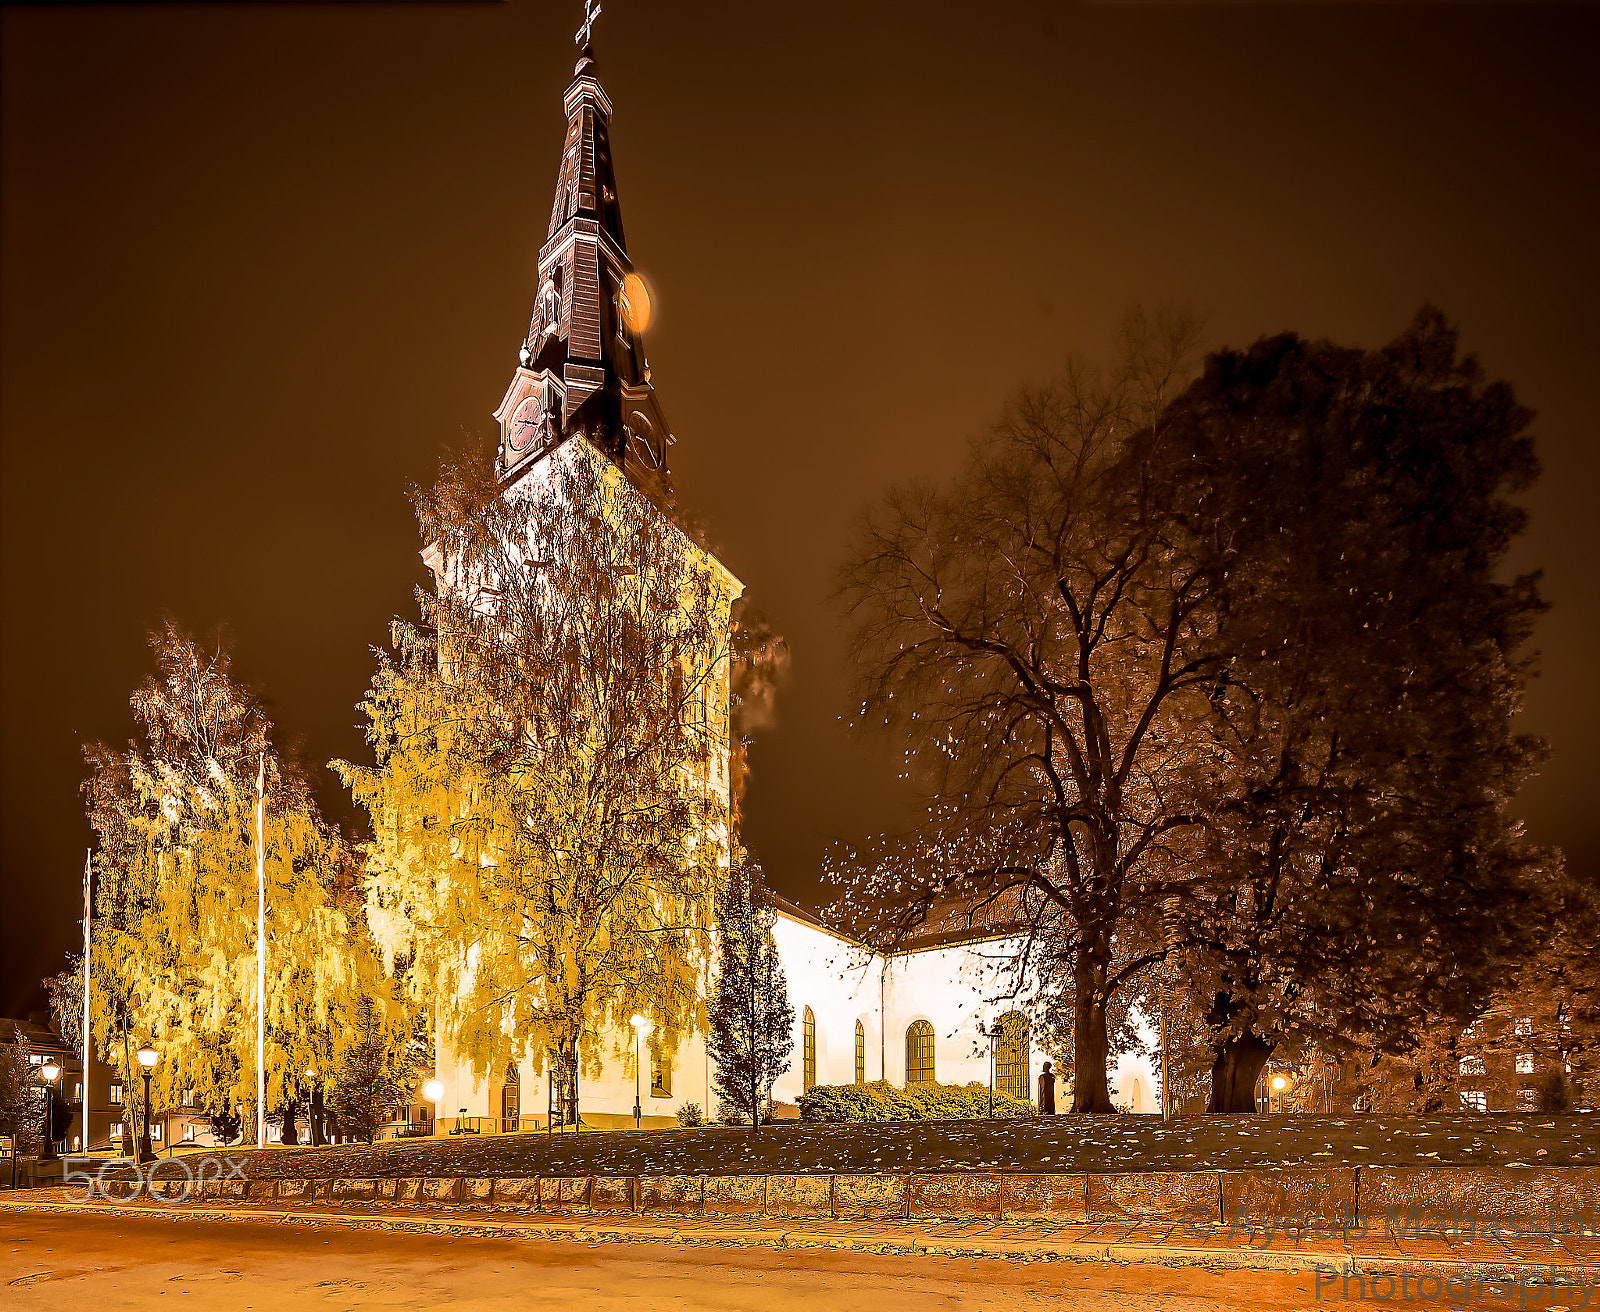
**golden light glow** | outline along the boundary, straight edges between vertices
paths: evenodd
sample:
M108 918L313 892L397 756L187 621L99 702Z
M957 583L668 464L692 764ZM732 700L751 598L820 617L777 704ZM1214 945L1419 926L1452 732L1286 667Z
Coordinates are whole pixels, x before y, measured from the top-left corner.
M429 1102L437 1103L442 1096L443 1088L442 1083L436 1079L431 1079L424 1084L423 1089L424 1096Z
M1274 1090L1279 1091L1283 1090L1287 1085L1287 1080L1282 1075L1272 1077L1271 1085Z
M145 1068L153 1068L159 1060L159 1053L151 1045L147 1044L136 1053L138 1062Z
M630 1018L630 1023L638 1032L640 1037L648 1034L653 1027L651 1021L639 1014L636 1014Z
M633 333L642 333L648 326L651 316L651 302L648 290L642 278L637 273L629 273L624 280L618 296L618 307L625 324Z

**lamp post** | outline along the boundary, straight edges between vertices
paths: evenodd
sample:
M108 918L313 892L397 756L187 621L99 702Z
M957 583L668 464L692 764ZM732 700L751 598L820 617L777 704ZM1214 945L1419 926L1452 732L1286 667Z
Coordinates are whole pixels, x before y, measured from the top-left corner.
M994 1116L995 1067L996 1061L996 1044L1001 1035L1001 1028L1000 1023L997 1019L985 1033L989 1040L989 1104L988 1117L992 1120Z
M634 1110L636 1129L641 1128L642 1118L642 1090L640 1064L641 1044L642 1039L652 1028L651 1021L639 1014L634 1014L629 1021L635 1031L635 1048L636 1098Z
M429 1102L431 1110L430 1123L430 1134L434 1131L437 1120L437 1106L442 1097L443 1085L436 1077L425 1082L422 1090L425 1098Z
M152 1071L160 1058L159 1054L149 1042L136 1052L144 1083L144 1111L143 1130L140 1140L138 1161L142 1164L156 1161L152 1148L150 1129L151 1125L151 1085Z
M61 1066L52 1058L47 1058L40 1068L45 1092L45 1141L44 1150L40 1157L41 1161L56 1161L55 1142L53 1135L54 1103L54 1084L61 1072Z
M310 1087L308 1115L312 1146L317 1147L323 1146L321 1092L320 1079L317 1070L309 1065L304 1074Z

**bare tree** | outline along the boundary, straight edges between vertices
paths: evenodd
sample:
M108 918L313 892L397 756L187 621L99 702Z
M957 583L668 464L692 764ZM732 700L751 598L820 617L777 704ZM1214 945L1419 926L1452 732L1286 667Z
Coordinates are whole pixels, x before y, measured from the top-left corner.
M1190 317L1134 317L1124 330L1118 364L1107 376L1075 365L1053 386L1024 392L974 448L966 469L943 490L920 482L894 491L864 523L843 572L843 595L859 623L854 650L864 675L861 720L887 725L904 737L907 769L933 796L918 830L846 862L854 920L893 908L880 930L888 937L908 932L940 901L958 896L976 918L1002 904L1027 926L1019 968L1072 976L1074 1111L1109 1112L1107 1003L1118 986L1161 955L1159 935L1139 949L1137 917L1160 905L1164 865L1153 859L1170 836L1195 820L1171 799L1192 723L1221 667L1211 608L1227 569L1227 539L1173 513L1174 487L1158 476L1163 408L1181 384L1198 335Z

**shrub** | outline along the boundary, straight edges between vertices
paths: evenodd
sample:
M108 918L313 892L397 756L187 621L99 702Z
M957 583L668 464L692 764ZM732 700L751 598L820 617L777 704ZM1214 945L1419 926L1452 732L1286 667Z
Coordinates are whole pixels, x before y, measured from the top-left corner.
M676 1114L678 1123L681 1127L700 1127L706 1123L701 1107L698 1103L690 1102L683 1105Z
M1540 1077L1534 1088L1538 1110L1542 1112L1564 1112L1571 1108L1574 1100L1571 1085L1563 1071L1557 1068L1551 1068Z
M881 1080L860 1085L817 1086L800 1098L801 1119L808 1122L837 1123L902 1120L934 1120L987 1119L990 1107L989 1086L974 1081L965 1085L925 1084L902 1088ZM993 1104L995 1118L1010 1119L1034 1115L1032 1104L996 1090Z
M726 1100L719 1100L717 1114L714 1123L722 1125L750 1125L749 1113L737 1107ZM762 1123L770 1125L776 1123L770 1105L765 1105L763 1111Z

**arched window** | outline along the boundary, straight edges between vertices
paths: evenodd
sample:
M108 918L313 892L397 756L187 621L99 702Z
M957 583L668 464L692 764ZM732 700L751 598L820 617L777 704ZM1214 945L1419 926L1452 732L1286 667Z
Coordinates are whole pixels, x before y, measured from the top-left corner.
M925 1020L916 1020L906 1030L906 1085L935 1083L935 1034L931 1023Z
M1029 1043L1029 1022L1022 1012L1012 1011L999 1018L995 1024L1000 1036L996 1041L996 1089L1026 1101L1030 1099Z
M817 1084L816 1064L816 1035L814 1014L808 1005L804 1008L802 1025L803 1091L808 1092Z
M855 1025L855 1083L862 1086L866 1081L866 1037L863 1023L858 1019Z

